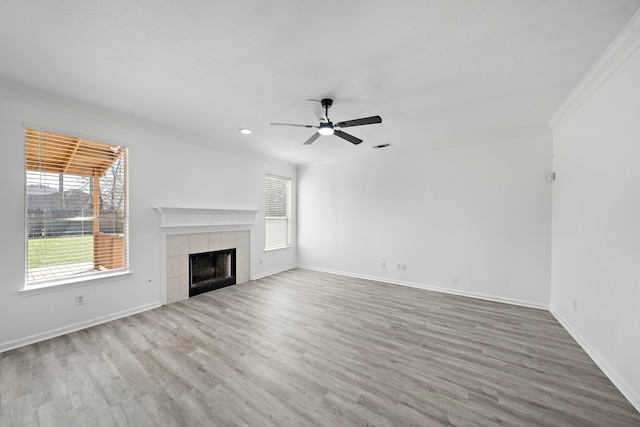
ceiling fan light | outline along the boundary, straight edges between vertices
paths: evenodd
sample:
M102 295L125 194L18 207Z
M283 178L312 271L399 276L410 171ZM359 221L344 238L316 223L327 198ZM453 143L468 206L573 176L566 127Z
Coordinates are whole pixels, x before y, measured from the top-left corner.
M318 133L325 136L334 134L334 130L333 126L331 122L326 122L328 123L321 123L319 128Z

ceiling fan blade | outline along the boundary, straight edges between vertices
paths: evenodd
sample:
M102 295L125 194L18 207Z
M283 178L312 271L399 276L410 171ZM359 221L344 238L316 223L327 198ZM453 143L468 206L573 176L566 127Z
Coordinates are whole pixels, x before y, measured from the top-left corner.
M381 116L374 116L370 117L350 120L338 123L335 126L343 128L346 127L359 126L364 125L381 123L382 121Z
M324 121L328 121L327 117L326 116L324 108L322 106L321 101L312 99L307 100L314 114L320 122Z
M282 126L295 127L314 128L318 128L318 126L312 125L295 124L281 123L271 123L272 126Z
M334 135L335 135L350 142L355 145L359 144L363 142L364 141L354 136L339 130L334 130Z
M316 133L312 135L309 139L304 142L303 145L309 145L312 143L321 136L320 134L316 132Z

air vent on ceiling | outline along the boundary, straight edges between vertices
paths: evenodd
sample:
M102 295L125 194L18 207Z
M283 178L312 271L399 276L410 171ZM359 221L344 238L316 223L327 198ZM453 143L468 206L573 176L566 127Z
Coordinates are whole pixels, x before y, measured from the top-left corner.
M391 144L389 143L385 144L384 144L373 146L374 149L378 149L385 148L391 146Z

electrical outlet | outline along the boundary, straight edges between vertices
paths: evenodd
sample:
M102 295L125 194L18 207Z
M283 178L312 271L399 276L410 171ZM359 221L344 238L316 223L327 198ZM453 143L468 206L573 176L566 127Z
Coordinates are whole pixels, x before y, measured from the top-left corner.
M397 266L397 270L401 270L402 266L402 265L398 263Z
M75 299L76 305L81 305L85 303L85 299L83 295L79 295L81 296L76 296Z
M407 271L407 266L406 264L402 264L402 269L403 271Z
M578 304L577 299L573 299L573 307L574 311L577 310L578 306Z
M381 263L381 268L385 269L386 267L386 263L387 262L383 261Z

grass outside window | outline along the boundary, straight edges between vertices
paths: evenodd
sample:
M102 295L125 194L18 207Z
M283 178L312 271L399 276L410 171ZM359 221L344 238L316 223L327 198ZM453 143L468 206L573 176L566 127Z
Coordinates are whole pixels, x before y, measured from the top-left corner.
M41 267L93 262L93 235L75 236L51 238L44 239L40 238L28 239L28 251L29 249L28 266L29 269Z

